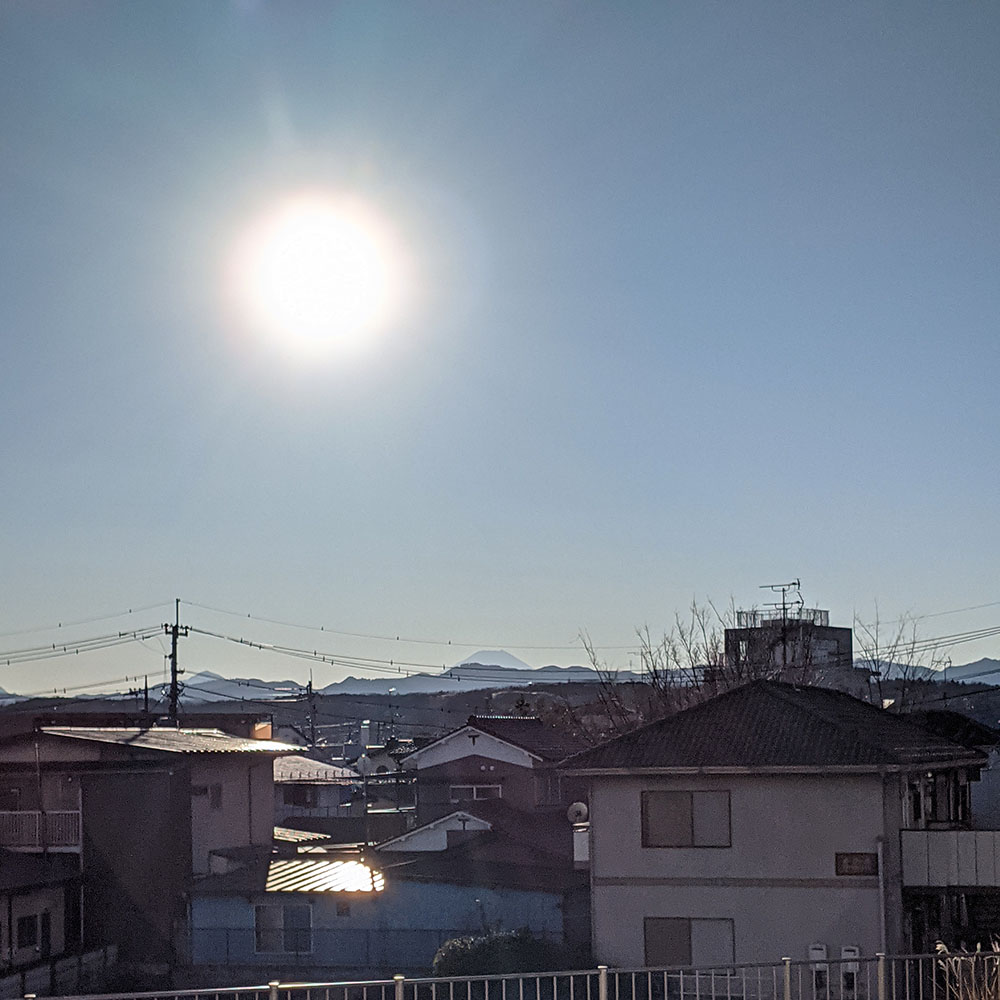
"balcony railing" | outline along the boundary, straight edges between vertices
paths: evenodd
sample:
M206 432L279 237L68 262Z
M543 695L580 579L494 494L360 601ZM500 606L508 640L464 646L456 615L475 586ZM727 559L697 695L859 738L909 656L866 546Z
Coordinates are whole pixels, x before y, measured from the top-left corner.
M1000 887L1000 831L958 830L905 830L901 832L903 884L908 887L943 887L952 886L975 887Z
M75 810L49 811L24 810L20 811L0 811L0 847L16 850L34 851L43 849L66 850L78 850L81 844L81 813Z
M579 971L445 978L409 978L402 976L362 981L314 982L280 982L231 988L177 989L163 992L94 995L85 1000L314 1000L972 1000L996 997L1000 955L989 952L983 954L944 957L935 955L887 957L879 956L817 962L783 960L777 963L699 968L592 969Z

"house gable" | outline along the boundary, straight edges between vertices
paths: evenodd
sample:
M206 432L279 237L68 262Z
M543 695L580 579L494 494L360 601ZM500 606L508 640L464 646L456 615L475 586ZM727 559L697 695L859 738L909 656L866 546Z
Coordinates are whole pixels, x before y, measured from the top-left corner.
M421 769L432 767L472 756L479 756L531 769L542 761L540 757L471 725L446 735L408 756L403 763L406 768Z
M457 811L378 845L378 851L434 852L447 850L449 846L448 832L487 832L492 830L492 824L463 811Z

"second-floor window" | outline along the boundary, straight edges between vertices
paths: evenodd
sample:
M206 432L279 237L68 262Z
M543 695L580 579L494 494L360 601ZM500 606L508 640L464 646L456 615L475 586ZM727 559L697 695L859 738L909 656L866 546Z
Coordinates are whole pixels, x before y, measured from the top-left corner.
M966 773L958 771L942 771L911 776L907 783L905 820L908 826L915 828L942 826L969 825L971 797Z
M641 794L642 843L643 847L731 847L730 796L728 791L646 791Z
M491 784L487 785L450 785L450 801L454 803L468 801L497 798L502 798L502 789L500 784Z
M285 784L283 788L283 804L308 808L315 808L318 804L318 794L315 786L299 784Z
M216 783L209 785L196 785L192 786L191 793L193 797L199 797L208 796L210 809L217 810L222 808L223 800L223 787L221 783Z

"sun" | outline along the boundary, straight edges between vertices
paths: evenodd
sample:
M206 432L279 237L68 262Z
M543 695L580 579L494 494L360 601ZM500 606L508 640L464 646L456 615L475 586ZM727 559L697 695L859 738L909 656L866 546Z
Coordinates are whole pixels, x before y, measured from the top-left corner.
M274 204L252 221L237 240L231 262L229 293L244 322L258 336L287 355L311 357L333 353L355 352L370 345L399 316L405 289L403 256L394 233L371 207L355 199L309 191L288 197Z

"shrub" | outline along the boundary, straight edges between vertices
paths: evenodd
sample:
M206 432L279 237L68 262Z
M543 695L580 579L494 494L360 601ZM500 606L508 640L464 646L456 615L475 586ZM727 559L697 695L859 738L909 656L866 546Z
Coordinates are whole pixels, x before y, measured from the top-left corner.
M1000 942L994 939L990 950L984 951L981 945L977 945L975 951L962 950L950 951L943 942L937 942L938 967L944 977L945 994L953 1000L996 1000L1000 995Z
M560 971L571 968L575 955L563 945L533 936L526 927L516 931L495 931L479 936L470 936L451 939L443 944L434 957L432 969L434 975L440 977L498 975L496 974Z

